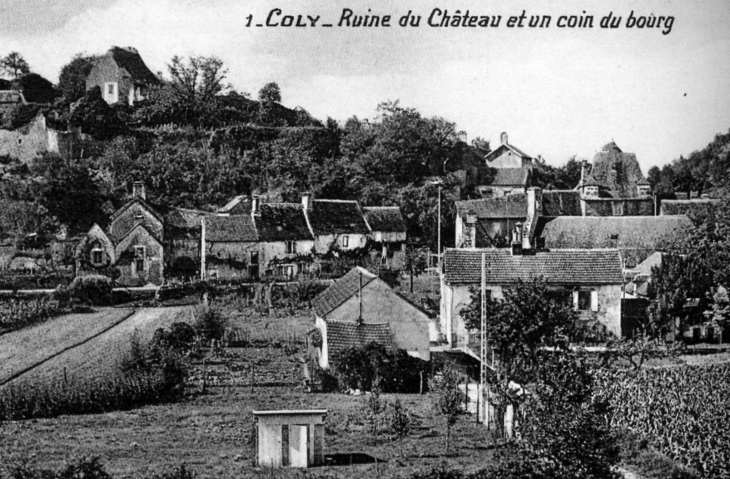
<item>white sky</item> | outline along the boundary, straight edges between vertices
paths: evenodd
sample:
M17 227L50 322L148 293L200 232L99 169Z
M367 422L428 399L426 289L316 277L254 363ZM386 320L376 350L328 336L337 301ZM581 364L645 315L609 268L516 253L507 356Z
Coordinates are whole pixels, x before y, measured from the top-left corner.
M255 95L267 81L276 81L282 89L284 105L304 107L317 118L374 118L378 102L397 99L425 114L443 116L467 132L469 140L479 135L498 145L500 132L507 131L513 144L534 156L541 155L554 164L561 164L574 154L589 158L604 144L613 138L623 150L636 153L645 173L651 165L661 165L701 148L730 126L730 2L726 0L662 0L544 1L477 0L428 2L414 0L357 2L300 0L286 3L269 0L0 0L0 56L16 49L24 55L33 70L56 82L60 68L77 52L103 53L112 45L136 47L152 71L164 71L172 55L216 55L230 68L229 80L236 89ZM409 10L424 16L420 28L245 28L247 15L253 14L255 25L277 6L286 14L321 15L321 22L337 23L342 9L393 15L393 23ZM451 11L469 9L472 14L504 16L498 29L444 29L425 26L426 18L435 7ZM625 19L633 9L635 15L675 16L672 32L664 36L659 29L598 29L597 22L611 10ZM507 16L520 14L524 8L530 14L553 15L553 25L548 29L506 29ZM560 15L581 14L584 10L595 17L594 29L560 29L554 25Z

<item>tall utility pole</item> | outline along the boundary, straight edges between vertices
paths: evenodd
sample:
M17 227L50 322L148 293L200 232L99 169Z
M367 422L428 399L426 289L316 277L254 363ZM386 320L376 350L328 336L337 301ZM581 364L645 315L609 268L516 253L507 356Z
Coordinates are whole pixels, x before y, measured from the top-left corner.
M438 260L437 265L440 270L441 264L441 194L442 184L440 181L438 184L438 226L438 233L437 256Z
M486 308L486 253L482 253L481 258L481 330L480 373L481 393L483 396L482 407L484 411L483 422L489 428L489 419L488 414L489 408L488 397L487 374L487 364L488 354L487 347ZM479 410L476 414L479 415Z

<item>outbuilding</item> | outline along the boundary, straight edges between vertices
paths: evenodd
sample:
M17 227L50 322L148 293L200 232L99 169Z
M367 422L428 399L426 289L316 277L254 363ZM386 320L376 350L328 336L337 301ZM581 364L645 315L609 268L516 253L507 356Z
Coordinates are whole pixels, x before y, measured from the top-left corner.
M256 439L257 465L265 467L306 467L323 464L324 460L324 423L327 412L326 408L316 410L287 410L253 411L256 422L257 435Z

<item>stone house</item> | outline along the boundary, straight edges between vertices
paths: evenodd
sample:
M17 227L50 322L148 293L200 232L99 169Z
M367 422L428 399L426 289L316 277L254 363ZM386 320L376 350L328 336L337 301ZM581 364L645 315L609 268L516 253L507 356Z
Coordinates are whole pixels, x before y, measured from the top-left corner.
M322 345L319 355L320 367L327 367L335 349L345 347L357 339L363 346L368 343L367 337L386 346L390 344L395 348L404 350L410 355L426 361L430 359L430 337L436 334L435 324L428 313L399 294L378 277L363 268L356 267L335 282L312 301L316 319L316 326L320 331L322 338ZM341 336L334 336L336 330ZM333 342L334 337L339 339Z
M507 132L502 132L500 138L501 144L492 151L487 154L485 158L487 166L498 169L503 168L521 168L533 166L533 158L513 145L509 144Z
M202 247L201 270L205 272L205 279L231 279L248 278L250 274L249 261L259 253L259 239L253 219L250 215L235 215L233 216L209 216L202 218L202 233L201 237Z
M303 205L294 203L260 203L258 198L254 197L253 202L254 216L261 246L257 264L264 266L267 274L290 279L302 273L310 272L313 266L315 242L312 233L309 229L305 212Z
M122 102L132 105L136 102L143 100L148 94L149 88L161 83L160 79L147 67L137 50L131 47L123 48L114 46L96 62L86 79L86 89L89 90L97 85L101 88L102 96L108 104Z
M617 249L558 249L523 255L510 250L490 248L486 249L447 249L444 254L441 282L440 332L450 348L467 348L478 336L478 331L469 331L460 314L471 302L471 289L480 287L482 275L482 254L486 260L486 286L489 297L496 300L503 298L505 288L513 287L520 281L528 282L541 277L557 292L564 293L566 298L578 312L584 328L590 330L603 329L621 338L621 302L623 281L621 256Z
M381 251L381 264L386 267L397 269L402 268L405 254L407 236L406 225L399 207L363 207L365 218L371 232L369 236L375 248L380 247Z
M345 251L358 249L366 246L370 232L362 210L357 201L322 199L315 199L310 193L304 193L302 197L302 206L304 210L308 226L314 238L314 247L317 254L324 254L338 250Z

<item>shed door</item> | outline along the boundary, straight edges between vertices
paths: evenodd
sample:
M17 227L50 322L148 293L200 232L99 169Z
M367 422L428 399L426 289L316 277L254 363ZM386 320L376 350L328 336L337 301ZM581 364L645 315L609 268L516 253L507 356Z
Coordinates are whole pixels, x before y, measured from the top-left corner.
M289 452L290 466L295 467L301 467L306 468L308 464L308 442L307 425L291 425L289 428Z

